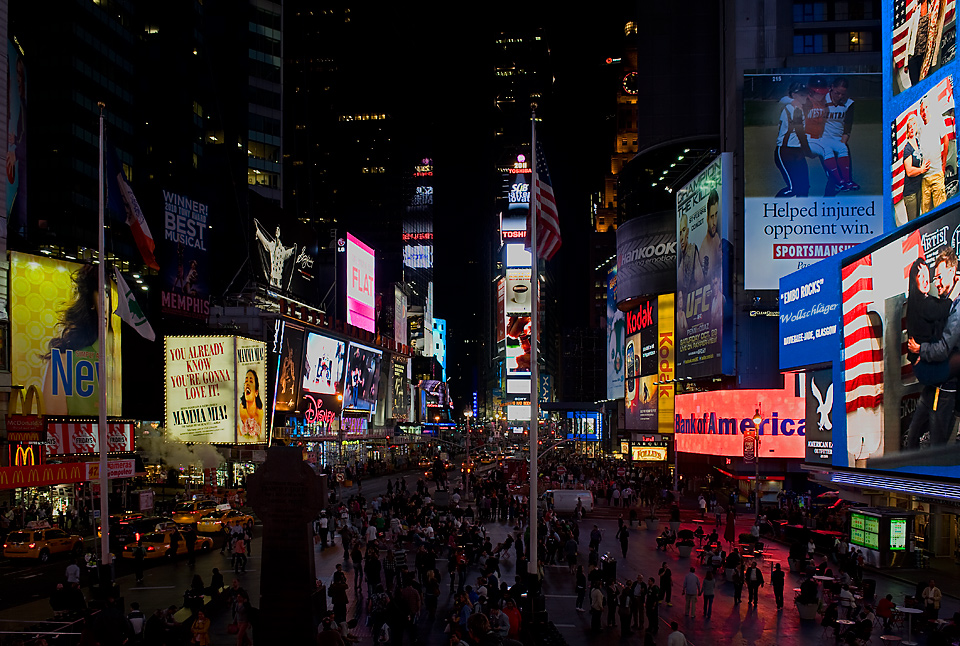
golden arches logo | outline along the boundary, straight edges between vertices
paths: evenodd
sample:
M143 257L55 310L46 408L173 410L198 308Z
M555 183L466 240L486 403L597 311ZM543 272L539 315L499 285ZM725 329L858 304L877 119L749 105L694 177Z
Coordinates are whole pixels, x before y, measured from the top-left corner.
M16 397L11 396L11 400L9 408L9 414L33 415L33 405L35 401L37 410L35 414L42 417L44 414L44 404L42 395L36 385L31 385L25 388L19 385L15 385L10 387Z
M33 466L37 464L36 456L32 446L17 445L14 462L13 466Z

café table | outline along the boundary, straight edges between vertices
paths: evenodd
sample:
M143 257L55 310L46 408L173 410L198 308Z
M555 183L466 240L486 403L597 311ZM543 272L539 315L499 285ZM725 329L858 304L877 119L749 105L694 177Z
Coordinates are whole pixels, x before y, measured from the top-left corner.
M907 615L908 629L908 639L902 642L902 646L917 646L912 637L912 615L923 614L924 610L917 608L899 607L895 608L902 613Z

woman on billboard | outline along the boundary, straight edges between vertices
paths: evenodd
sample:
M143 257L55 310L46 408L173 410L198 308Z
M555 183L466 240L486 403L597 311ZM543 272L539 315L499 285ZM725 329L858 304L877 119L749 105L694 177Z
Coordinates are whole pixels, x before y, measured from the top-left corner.
M246 372L244 383L244 390L239 401L238 435L250 438L261 438L263 433L263 406L259 391L259 380L255 371L251 369Z
M805 106L809 104L809 91L803 83L792 83L789 89L788 96L780 101L785 103L780 115L778 135L774 155L775 164L780 171L786 185L777 193L776 197L808 197L810 187L809 172L806 157L813 156L810 150L805 129Z

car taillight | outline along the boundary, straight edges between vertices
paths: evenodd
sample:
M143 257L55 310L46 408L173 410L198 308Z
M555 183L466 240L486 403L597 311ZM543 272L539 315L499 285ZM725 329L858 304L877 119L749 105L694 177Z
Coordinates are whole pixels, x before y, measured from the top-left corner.
M135 541L139 542L140 540L141 535L138 531L136 534L135 532Z
M152 546L148 546L146 551L150 552L155 551L155 548Z
M28 548L32 549L36 547L36 542L32 542L28 544Z
M5 542L3 545L4 548L7 548L8 546L7 542L6 544Z

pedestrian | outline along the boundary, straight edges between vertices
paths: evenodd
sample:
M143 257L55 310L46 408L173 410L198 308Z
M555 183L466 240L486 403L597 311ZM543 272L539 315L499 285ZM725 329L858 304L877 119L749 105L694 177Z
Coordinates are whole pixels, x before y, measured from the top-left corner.
M695 567L691 566L689 573L685 576L682 586L682 592L685 598L685 604L684 617L695 618L695 610L698 598L702 592L700 581L695 572Z
M329 520L327 516L326 511L322 511L318 522L321 550L325 550L327 547L327 537L329 530Z
M698 503L700 514L700 519L705 519L707 507L707 503L705 498L701 492L698 498Z
M629 532L626 525L622 525L619 529L616 536L619 539L623 558L625 559L627 555L628 547Z
M666 603L668 607L672 607L672 573L666 562L662 562L661 567L658 572L660 580L660 598Z
M778 610L784 609L784 596L785 574L781 569L781 565L777 563L771 575L771 581Z
M627 637L632 633L630 628L634 599L632 592L633 581L628 580L624 583L624 587L620 589L618 606L619 610L621 631L621 637Z
M575 588L577 597L576 606L577 611L583 612L584 610L583 606L587 587L587 580L585 574L584 574L582 565L578 565L576 571L576 577Z
M758 592L759 588L764 586L764 578L761 570L757 566L756 561L752 561L750 566L745 573L745 579L748 589L748 605L752 603L756 607L758 603Z
M650 577L648 581L646 601L646 609L648 625L647 635L657 635L659 627L659 605L661 593L655 582L654 578Z
M591 605L591 629L594 634L601 632L601 622L602 614L605 603L605 598L600 588L599 581L595 581L592 586L590 595Z
M195 565L195 555L197 536L195 529L191 526L183 533L183 537L188 557L188 565L192 566Z
M196 644L200 646L207 646L211 643L209 633L211 624L211 620L207 618L203 610L198 610L195 619L190 627L191 637L190 644Z
M234 608L234 622L237 626L237 646L245 646L253 643L247 632L250 626L250 604L245 592L240 592L237 596Z
M716 580L712 571L708 571L702 583L702 595L704 600L703 605L703 616L708 619L712 617L712 608L715 594Z
M608 610L607 617L607 627L614 628L616 627L616 618L618 602L618 592L615 580L607 582L605 591L606 597L606 606Z
M941 590L936 586L935 581L931 579L922 593L922 597L927 615L928 619L933 620L938 619L942 596Z
M146 554L146 549L143 547L142 540L138 539L133 549L134 566L136 583L141 584L143 583L144 575L144 562Z
M688 646L688 643L684 635L679 630L678 622L674 621L670 623L671 632L668 637L667 646Z
M328 589L328 595L333 605L334 619L339 623L346 621L346 616L348 600L347 594L348 586L345 580L335 578Z
M65 571L66 583L69 586L75 583L80 584L80 569L76 562L76 560L71 558Z
M732 577L732 581L734 589L734 604L740 604L741 602L742 591L744 583L744 575L743 564L742 562L733 568L734 572Z
M646 585L642 574L638 574L631 591L634 598L633 605L633 615L632 619L633 627L638 630L643 630L644 623L643 618L643 613L645 605L646 591Z
M235 539L233 548L234 564L235 574L245 573L245 569L247 561L246 543L241 536Z

